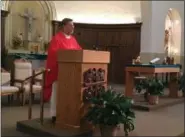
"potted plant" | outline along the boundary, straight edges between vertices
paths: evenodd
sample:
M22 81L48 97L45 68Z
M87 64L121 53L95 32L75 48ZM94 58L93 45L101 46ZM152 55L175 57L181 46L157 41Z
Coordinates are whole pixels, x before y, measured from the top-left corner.
M139 81L140 82L136 84L136 88L135 88L138 93L141 93L142 90L145 90L144 95L145 102L146 101L148 101L148 94L149 94L147 90L147 79L143 79Z
M154 78L150 79L148 79L147 82L147 89L149 94L148 98L149 102L149 104L154 105L158 104L159 102L159 96L162 95L163 95L164 91L164 86L161 80Z
M133 130L134 130L134 125L133 121L135 117L135 114L131 109L132 104L130 99L126 97L122 94L112 90L113 89L107 89L109 90L103 89L98 93L98 96L95 96L90 100L91 104L88 111L85 116L85 119L94 125L99 125L100 130L101 134L102 137L115 136L116 136L117 132L121 123L122 124L124 125L125 136L128 136L128 133Z
M153 105L158 104L159 100L159 95L162 95L164 91L164 84L162 83L163 82L155 78L148 78L150 79L146 79L139 82L141 83L136 84L136 89L139 93L144 89L146 90L144 94L144 96L145 100L149 102L149 103Z
M184 98L185 96L185 73L181 75L178 82L179 82L179 90L181 90L183 94Z

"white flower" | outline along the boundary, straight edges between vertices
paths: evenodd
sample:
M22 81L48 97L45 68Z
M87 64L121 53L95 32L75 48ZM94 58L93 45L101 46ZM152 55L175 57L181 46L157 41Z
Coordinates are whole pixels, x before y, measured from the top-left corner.
M134 104L134 100L132 98L131 103L132 104Z

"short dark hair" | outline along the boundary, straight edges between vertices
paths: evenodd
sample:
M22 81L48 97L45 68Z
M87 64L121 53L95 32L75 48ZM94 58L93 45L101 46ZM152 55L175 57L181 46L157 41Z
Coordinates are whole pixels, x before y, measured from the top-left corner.
M73 20L69 18L65 18L61 21L60 26L62 27L66 25L68 23L73 21Z

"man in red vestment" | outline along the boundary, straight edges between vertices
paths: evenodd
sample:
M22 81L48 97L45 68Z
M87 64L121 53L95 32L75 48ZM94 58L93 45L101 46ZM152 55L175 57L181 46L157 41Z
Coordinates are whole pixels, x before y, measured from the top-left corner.
M50 45L48 49L48 53L46 65L46 69L50 69L50 71L46 73L45 85L44 90L44 100L45 102L50 101L50 110L52 118L52 122L55 122L56 120L56 94L58 70L57 55L57 51L61 49L66 50L81 50L81 48L74 37L72 36L74 29L73 19L66 18L62 20L61 25L61 31L60 31L54 36L53 37L50 43Z

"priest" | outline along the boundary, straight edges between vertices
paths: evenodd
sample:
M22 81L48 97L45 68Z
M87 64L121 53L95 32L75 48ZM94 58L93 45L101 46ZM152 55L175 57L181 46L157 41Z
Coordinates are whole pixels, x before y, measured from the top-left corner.
M57 84L58 70L57 55L57 51L61 49L64 50L80 50L82 49L79 45L76 40L72 35L74 30L74 27L73 20L68 18L64 18L61 22L61 31L60 31L54 36L53 37L50 43L50 45L48 49L48 53L46 65L46 69L49 69L50 71L46 73L46 76L44 90L44 101L46 102L50 101L50 113L52 118L52 122L55 123L56 119L56 98Z

